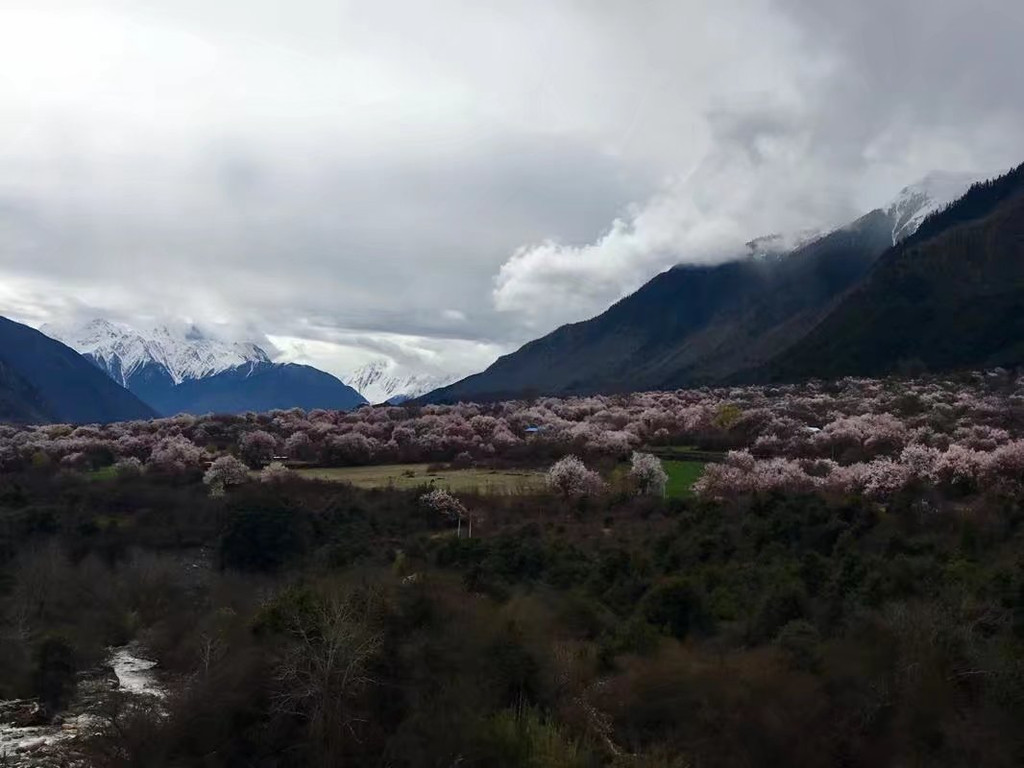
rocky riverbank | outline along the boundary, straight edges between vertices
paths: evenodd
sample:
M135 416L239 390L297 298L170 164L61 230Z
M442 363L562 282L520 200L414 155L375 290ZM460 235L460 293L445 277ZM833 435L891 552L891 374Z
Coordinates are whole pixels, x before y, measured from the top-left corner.
M135 644L111 649L105 664L81 674L74 699L68 709L48 721L38 701L28 699L0 701L0 766L7 768L64 768L75 765L73 756L75 740L101 731L107 721L103 713L113 695L131 696L148 703L157 703L168 695L155 670L156 662L146 658L145 651Z

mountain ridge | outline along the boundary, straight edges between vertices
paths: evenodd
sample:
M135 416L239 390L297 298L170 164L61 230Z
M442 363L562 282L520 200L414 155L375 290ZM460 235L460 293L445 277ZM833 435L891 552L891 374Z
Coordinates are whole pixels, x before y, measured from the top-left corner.
M309 366L277 363L256 343L226 341L209 336L194 325L178 330L163 325L145 332L100 318L80 325L46 325L40 329L65 341L111 378L135 394L161 414L221 412L236 413L296 407L348 410L367 403L365 399L334 376Z
M883 254L865 279L800 342L758 373L758 377L783 380L850 375L883 375L901 370L947 370L959 367L1014 366L1024 362L1024 163L999 178L972 186L958 202L928 217L914 234Z
M906 242L949 208L948 197L967 191L976 174L933 174L903 189L893 200L840 228L806 240L791 251L766 258L757 252L780 238L776 234L753 240L738 258L714 266L678 265L660 274L595 318L563 326L499 359L486 370L423 396L425 402L450 402L462 399L492 400L532 394L585 394L694 386L741 378L745 372L757 371L812 331L871 270L876 260L896 243Z
M253 342L227 342L207 336L194 325L178 335L165 325L155 327L146 332L102 319L94 319L83 325L43 325L40 331L70 346L93 360L123 386L127 386L133 374L149 365L162 366L176 385L186 380L203 378L250 363L271 363L269 355Z
M395 367L384 358L371 361L356 369L342 379L346 384L356 390L371 404L397 404L420 396L428 392L453 382L456 377L451 376L424 374L403 374L396 372Z
M91 363L69 347L25 325L0 317L0 420L16 422L49 422L94 423L150 418L157 416L154 410L108 377Z

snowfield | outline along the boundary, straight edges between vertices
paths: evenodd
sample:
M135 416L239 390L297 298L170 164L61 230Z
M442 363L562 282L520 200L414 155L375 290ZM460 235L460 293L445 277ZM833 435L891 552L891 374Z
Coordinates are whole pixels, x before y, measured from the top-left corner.
M203 378L248 364L272 362L269 355L254 343L222 341L208 336L194 326L177 330L164 325L142 332L124 325L98 319L81 325L43 325L39 331L90 357L125 387L134 374L147 366L158 366L164 368L175 384Z

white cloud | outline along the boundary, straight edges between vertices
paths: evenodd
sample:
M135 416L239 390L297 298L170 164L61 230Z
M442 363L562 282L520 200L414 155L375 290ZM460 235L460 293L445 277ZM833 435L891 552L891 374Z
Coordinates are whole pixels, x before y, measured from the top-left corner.
M774 81L769 90L755 72L731 72L726 91L697 97L691 105L708 138L695 170L664 184L658 193L630 208L587 245L565 244L551 238L515 249L495 275L492 294L495 309L522 319L537 333L597 314L659 272L677 263L710 263L742 255L744 242L763 235L841 224L885 202L898 189L933 170L989 172L1021 162L1024 117L1024 82L1014 74L1024 63L1015 38L1024 27L1024 5L1002 0L985 0L986 13L928 0L870 0L858 4L831 0L779 0L778 12L763 30L762 42L740 56ZM737 40L748 41L744 28L737 28Z
M548 330L559 324L592 316L647 281L651 276L678 263L715 263L740 256L748 240L769 233L787 233L844 222L855 214L849 189L836 189L823 182L822 168L803 152L809 133L779 105L755 101L744 108L733 107L727 120L718 118L716 148L689 174L666 183L661 191L644 203L633 207L593 243L581 246L565 245L551 241L518 249L501 267L494 281L493 301L499 311L521 314L538 330Z
M382 359L392 362L393 375L406 376L415 374L464 376L483 369L498 356L511 350L506 346L455 339L442 339L396 334L364 334L330 333L331 340L270 335L269 340L277 352L277 362L293 362L312 365L343 379L354 370L370 362Z
M928 0L717 0L643 0L622 4L539 0L351 3L315 0L6 0L0 7L0 312L35 323L100 315L141 325L167 315L345 348L308 347L337 371L345 357L386 354L408 366L473 366L564 321L590 316L675 261L724 259L751 236L840 220L933 168L1005 167L1017 161L1024 125L1019 34L1024 5L1012 0L981 0L978 12Z

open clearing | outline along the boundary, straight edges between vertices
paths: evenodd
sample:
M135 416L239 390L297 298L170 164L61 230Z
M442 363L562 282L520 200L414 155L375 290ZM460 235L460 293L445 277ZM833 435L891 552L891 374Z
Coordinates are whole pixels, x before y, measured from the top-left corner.
M362 488L391 488L406 489L432 485L456 492L475 492L485 494L505 494L530 493L542 490L544 486L544 474L538 471L515 470L461 469L456 470L428 471L429 464L401 464L359 467L325 468L312 468L296 470L304 478L337 482L347 482Z
M668 475L669 479L666 488L666 497L671 498L688 498L693 496L692 486L702 474L705 466L704 462L690 461L662 460L663 467Z

